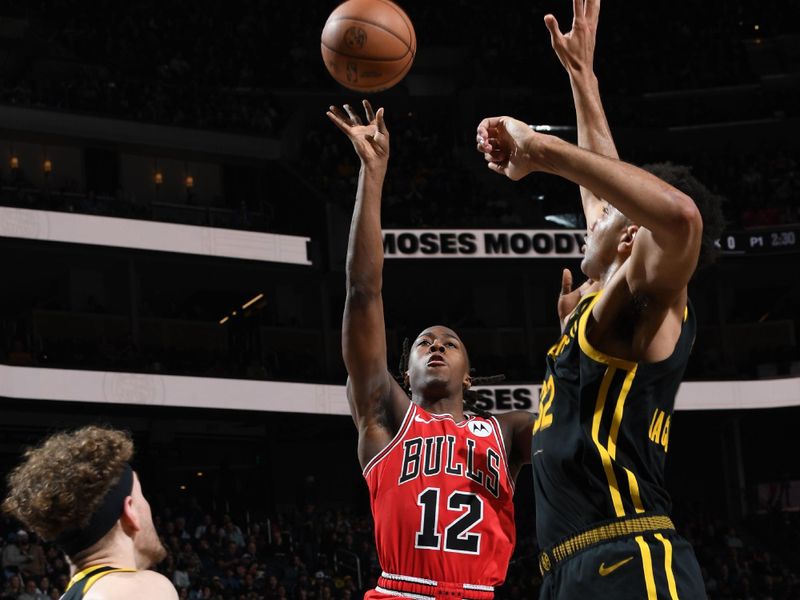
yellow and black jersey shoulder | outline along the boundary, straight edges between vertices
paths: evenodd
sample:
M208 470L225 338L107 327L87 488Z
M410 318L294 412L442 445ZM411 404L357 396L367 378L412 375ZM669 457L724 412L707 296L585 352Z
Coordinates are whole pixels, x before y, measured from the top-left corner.
M96 582L101 578L112 573L125 572L135 572L136 569L118 568L108 565L98 565L83 570L76 573L69 582L66 592L62 595L61 600L82 600Z
M693 345L696 327L691 302L687 306L681 333L672 354L659 363L638 363L611 356L598 350L587 340L586 327L591 310L600 297L600 293L585 296L571 315L561 336L548 353L546 373L542 388L539 413L533 429L532 455L539 541L546 545L601 521L652 512L669 513L670 499L664 488L664 467L675 397Z

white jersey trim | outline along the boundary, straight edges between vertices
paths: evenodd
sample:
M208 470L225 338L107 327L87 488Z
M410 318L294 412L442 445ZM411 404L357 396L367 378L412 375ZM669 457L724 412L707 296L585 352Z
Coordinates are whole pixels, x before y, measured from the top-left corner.
M377 585L374 589L378 592L386 595L405 598L410 598L414 600L435 600L434 596L420 595L407 592L399 592L387 589Z
M515 490L515 482L510 470L508 456L499 421L494 415L489 418L494 424L494 435L502 454L504 466L511 489L513 494Z
M474 584L463 584L463 588L467 590L481 591L490 592L495 592L494 587Z
M453 416L448 413L437 414L429 412L422 407L418 407L420 412L424 413L425 416L420 415L419 418L420 422L430 423L433 421L440 421L449 420L453 422L456 427L462 428L468 425L469 422L476 417L469 416L460 422L456 422Z
M362 474L366 478L371 470L394 448L405 435L413 422L412 416L416 413L414 402L409 401L409 406L397 433L392 440L388 443L386 447L373 457L363 469Z
M400 575L382 572L381 577L388 580L400 581L425 585L433 587L437 587L439 582L432 580L410 576ZM463 589L470 590L490 592L494 592L495 588L491 586L464 583L462 585Z
M410 576L398 575L385 572L382 572L381 576L386 579L421 584L431 586L438 586L438 581L426 579L414 577Z

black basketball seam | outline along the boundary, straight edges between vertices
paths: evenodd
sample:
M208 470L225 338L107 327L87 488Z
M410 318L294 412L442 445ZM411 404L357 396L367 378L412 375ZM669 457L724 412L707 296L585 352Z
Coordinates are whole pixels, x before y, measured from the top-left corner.
M402 8L395 4L390 0L380 0L385 4L392 8L396 13L400 15L408 31L409 35L409 39L415 39L416 37L415 33L412 30L410 25L411 21L410 17L404 12ZM412 50L412 55L416 54Z
M353 54L346 53L334 48L329 46L323 42L321 42L321 45L331 51L339 55L344 56L350 58L361 60L379 62L387 62L400 60L411 54L412 58L414 54L410 52L410 51L403 55L395 58L375 58L358 56Z
M394 32L373 21L369 21L360 17L342 16L344 17L338 17L332 20L328 21L328 23L336 22L342 20L349 20L369 24L388 33L394 37L402 43L407 49L410 54L414 57L414 53L411 49L411 47Z

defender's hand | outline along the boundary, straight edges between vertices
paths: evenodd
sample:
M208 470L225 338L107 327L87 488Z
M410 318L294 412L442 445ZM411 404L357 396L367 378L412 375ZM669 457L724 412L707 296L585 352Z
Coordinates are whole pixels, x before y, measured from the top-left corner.
M574 17L571 31L565 34L561 33L556 18L551 14L544 16L545 24L550 33L552 46L561 62L571 77L581 74L591 73L593 69L593 62L596 40L596 34L600 9L600 0L573 0Z
M561 290L557 305L559 320L563 328L566 324L566 320L569 318L588 289L592 285L593 281L589 279L576 289L572 290L573 281L572 274L569 269L562 270L562 281Z
M531 172L544 169L541 161L539 149L546 136L536 133L526 124L514 118L504 116L484 119L477 128L477 150L483 153L490 169L515 181L522 178Z
M389 134L384 121L384 109L380 108L375 113L367 100L362 100L368 124L363 124L361 119L348 104L344 104L344 110L332 105L326 113L332 122L348 136L364 166L375 166L384 168L388 165L389 151Z

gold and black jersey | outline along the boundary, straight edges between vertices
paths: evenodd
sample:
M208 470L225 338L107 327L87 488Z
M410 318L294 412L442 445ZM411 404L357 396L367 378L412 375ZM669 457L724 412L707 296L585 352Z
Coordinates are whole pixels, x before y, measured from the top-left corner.
M82 600L96 582L101 578L112 573L123 572L135 572L135 569L117 568L107 565L97 565L78 572L73 576L60 600Z
M680 336L671 357L656 363L636 363L609 356L592 347L585 335L587 320L602 292L584 297L570 318L560 339L548 352L546 373L542 388L539 411L533 430L532 451L538 539L540 546L547 547L601 522L648 513L668 514L672 506L664 485L664 470L675 398L694 342L696 327L692 304L687 306Z

